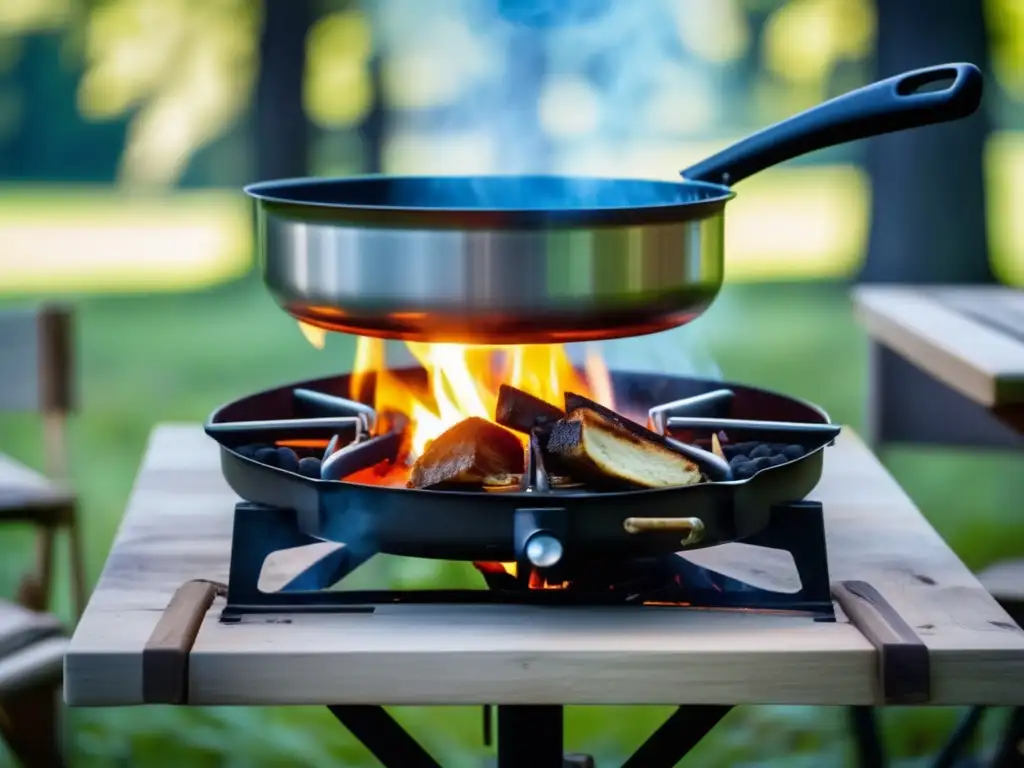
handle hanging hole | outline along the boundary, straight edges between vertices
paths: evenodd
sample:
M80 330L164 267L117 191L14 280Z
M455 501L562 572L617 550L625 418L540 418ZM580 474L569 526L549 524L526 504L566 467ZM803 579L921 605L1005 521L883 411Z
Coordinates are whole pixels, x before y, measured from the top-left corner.
M946 91L953 86L957 78L957 72L954 68L919 73L905 79L897 84L897 93L901 96L911 96L917 94Z

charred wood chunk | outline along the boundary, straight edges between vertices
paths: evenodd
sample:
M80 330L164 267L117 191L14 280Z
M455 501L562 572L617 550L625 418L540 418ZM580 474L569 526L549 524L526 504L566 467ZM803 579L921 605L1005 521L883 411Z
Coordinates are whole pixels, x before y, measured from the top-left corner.
M499 389L496 407L495 421L499 424L519 432L528 434L535 428L547 427L565 417L565 413L554 405L507 384L501 384Z
M657 439L650 439L643 434L646 430L638 425L639 431L632 430L623 424L621 418L609 418L603 413L588 407L576 407L569 416L553 425L547 444L547 451L569 467L573 476L586 481L598 482L612 480L629 485L649 488L693 485L701 481L701 472L699 466Z
M310 456L299 459L298 466L298 472L303 476L314 479L319 479L321 474L321 467L322 463L320 458Z
M637 436L647 441L664 445L668 445L665 437L630 419L584 396L570 392L566 392L564 398L566 414L581 409L591 411Z
M591 411L639 438L644 442L662 446L671 452L679 453L672 445L673 441L624 416L581 395L568 392L564 395L567 414L582 409ZM709 442L708 449L711 447Z
M525 466L523 446L519 438L504 428L481 418L473 417L460 422L440 435L414 463L407 486L411 488L427 488L445 484L481 484L485 478L503 475L523 474Z

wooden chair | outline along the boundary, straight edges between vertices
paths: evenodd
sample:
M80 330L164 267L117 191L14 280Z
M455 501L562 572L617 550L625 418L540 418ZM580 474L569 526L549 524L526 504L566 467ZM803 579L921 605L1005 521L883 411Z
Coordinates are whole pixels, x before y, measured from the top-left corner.
M77 498L67 485L66 420L74 405L71 313L66 308L46 307L34 310L0 312L0 411L33 411L40 414L47 472L43 475L0 453L0 521L34 525L38 531L36 562L19 586L17 602L0 600L0 732L13 753L26 768L57 768L63 764L58 727L60 706L57 696L62 680L63 658L68 640L58 619L48 612L52 595L55 541L59 529L66 529L68 535L73 605L77 619L85 605L85 584L81 542L76 517Z
M20 522L35 525L39 533L35 569L22 580L17 602L36 611L48 611L52 595L55 541L59 529L67 529L73 604L76 617L81 615L86 600L84 566L76 512L77 498L67 485L66 421L74 406L72 316L68 308L43 307L38 309L0 312L0 411L35 411L41 416L47 474L41 474L0 453L0 522Z
M57 695L62 679L63 658L69 642L58 619L50 614L36 612L6 601L0 601L0 732L12 752L25 768L60 768L64 763L60 749L59 718L60 706Z

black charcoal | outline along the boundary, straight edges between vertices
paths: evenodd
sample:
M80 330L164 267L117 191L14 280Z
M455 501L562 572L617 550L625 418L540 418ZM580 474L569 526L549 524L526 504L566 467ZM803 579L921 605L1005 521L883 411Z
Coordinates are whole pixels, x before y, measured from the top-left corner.
M322 462L318 457L306 457L299 460L298 465L299 474L309 478L320 479Z
M753 460L770 457L773 452L767 444L760 444L747 454Z
M779 466L783 464L787 463L788 459L782 454L776 454L769 458L769 466Z
M257 444L250 444L241 446L235 449L237 454L250 459L254 459L261 446Z
M287 471L293 472L297 472L299 468L299 460L295 451L288 447L280 447L276 449L278 460L277 466Z
M732 466L733 478L741 480L750 478L754 474L755 470L754 462L746 461L747 462L738 463L734 466Z
M253 457L258 461L264 464L275 467L281 466L278 452L275 448L269 447L259 449Z
M734 468L738 465L745 463L749 461L749 457L745 455L741 454L737 454L732 457L729 461L730 466Z
M801 446L795 444L787 446L782 450L782 454L789 460L794 460L800 458L806 454L805 449Z

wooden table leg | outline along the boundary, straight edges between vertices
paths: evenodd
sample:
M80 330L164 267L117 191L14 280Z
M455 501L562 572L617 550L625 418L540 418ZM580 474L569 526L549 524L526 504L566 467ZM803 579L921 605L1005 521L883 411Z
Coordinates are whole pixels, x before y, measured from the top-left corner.
M876 342L871 342L869 350L869 367L866 435L869 446L876 452L884 445L893 443L938 445L949 447L982 447L1024 449L1024 431L1017 425L1024 424L1024 407L989 409L947 386L891 350Z

